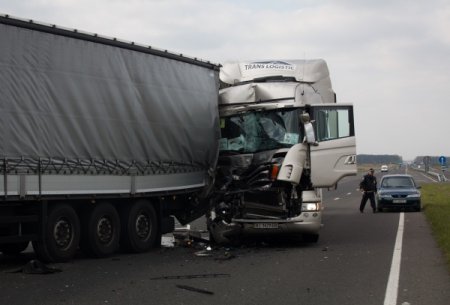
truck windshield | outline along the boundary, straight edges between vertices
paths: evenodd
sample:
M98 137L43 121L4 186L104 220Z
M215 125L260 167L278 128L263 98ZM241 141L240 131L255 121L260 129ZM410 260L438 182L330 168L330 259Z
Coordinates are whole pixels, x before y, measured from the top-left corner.
M221 118L221 132L220 149L222 152L226 151L244 153L253 153L261 151L290 147L298 143L302 139L299 121L299 109L284 109L273 111L258 111Z

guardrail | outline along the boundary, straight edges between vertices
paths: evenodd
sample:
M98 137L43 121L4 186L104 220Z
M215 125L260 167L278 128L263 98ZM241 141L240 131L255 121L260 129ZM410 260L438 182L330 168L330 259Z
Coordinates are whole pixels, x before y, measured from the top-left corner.
M433 175L436 177L437 177L438 181L441 182L446 182L448 180L444 174L432 172L428 172L428 174Z
M442 173L438 173L431 171L426 172L425 169L422 169L414 167L410 167L411 169L422 172L428 175L433 177L434 178L439 182L444 182L448 181L447 177L443 174Z

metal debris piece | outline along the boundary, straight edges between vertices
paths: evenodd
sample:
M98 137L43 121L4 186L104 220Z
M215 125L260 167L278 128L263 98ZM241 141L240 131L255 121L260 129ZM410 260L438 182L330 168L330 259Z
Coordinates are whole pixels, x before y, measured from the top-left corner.
M203 251L198 251L194 253L197 256L203 257L212 256L212 253L211 252L206 250L201 250Z
M211 295L215 294L213 292L203 289L193 287L185 285L176 285L177 288L184 289L190 291L192 291L205 294Z

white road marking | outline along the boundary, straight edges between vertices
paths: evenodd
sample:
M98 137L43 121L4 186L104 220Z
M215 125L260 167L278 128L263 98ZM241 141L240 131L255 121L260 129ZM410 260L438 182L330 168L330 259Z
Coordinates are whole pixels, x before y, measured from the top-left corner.
M421 174L421 175L435 182L439 182L438 181L422 173Z
M402 211L400 214L399 222L395 244L394 249L391 266L390 272L385 295L384 305L396 305L397 301L399 280L400 274L401 257L402 247L403 234L404 230L404 214Z
M348 191L347 195L351 195L353 193L349 192Z
M341 200L339 199L341 198L337 197L333 199L336 201L337 200Z

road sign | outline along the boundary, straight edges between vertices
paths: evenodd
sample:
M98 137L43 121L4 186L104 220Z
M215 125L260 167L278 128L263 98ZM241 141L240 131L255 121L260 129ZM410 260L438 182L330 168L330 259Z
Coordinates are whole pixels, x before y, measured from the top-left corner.
M445 165L446 163L446 157L444 156L440 156L439 158L439 162L441 165Z

